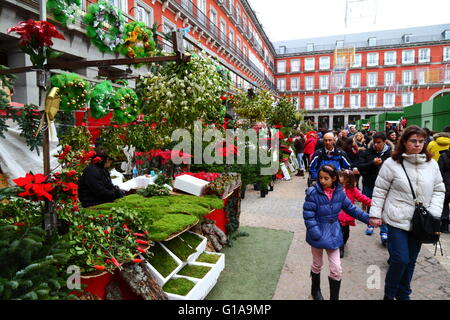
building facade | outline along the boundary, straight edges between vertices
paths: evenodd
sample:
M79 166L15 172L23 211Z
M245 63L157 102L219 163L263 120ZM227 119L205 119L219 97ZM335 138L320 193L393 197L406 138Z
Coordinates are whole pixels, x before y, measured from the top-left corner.
M428 100L436 96L450 91L450 24L366 33L279 42L274 44L277 51L275 76L278 90L285 95L293 98L299 109L304 109L307 113L307 117L315 122L321 128L341 128L360 119L366 119L373 115L389 111L401 111L403 107Z

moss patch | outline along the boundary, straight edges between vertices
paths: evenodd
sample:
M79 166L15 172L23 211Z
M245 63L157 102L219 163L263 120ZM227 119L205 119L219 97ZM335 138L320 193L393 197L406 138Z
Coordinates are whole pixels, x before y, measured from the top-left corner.
M170 279L163 287L163 291L174 294L185 296L190 292L195 285L195 283L190 280L183 278L179 278L177 279Z
M147 229L149 233L149 238L154 241L162 241L166 239L171 235L183 230L189 226L194 224L198 222L198 218L194 216L182 214L167 214L160 219L156 221L151 225Z
M207 263L211 264L215 264L219 260L221 256L216 254L214 254L202 253L197 259L196 261L199 262Z
M195 252L196 252L195 247L191 247L184 241L178 237L177 237L173 239L165 242L163 244L182 261L186 261L189 256Z
M199 246L203 239L199 236L194 233L189 232L185 232L179 236L181 239L185 241L188 245L194 249L195 249Z
M189 265L189 264L184 267L177 273L180 275L187 276L195 278L201 279L212 269L209 267L203 266Z
M160 244L156 243L155 246L151 247L148 251L154 255L144 254L144 256L149 263L165 278L171 274L178 266L177 262L170 255Z

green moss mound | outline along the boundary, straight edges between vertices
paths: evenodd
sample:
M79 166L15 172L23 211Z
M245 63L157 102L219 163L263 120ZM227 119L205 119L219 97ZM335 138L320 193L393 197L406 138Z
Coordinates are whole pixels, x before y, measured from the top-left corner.
M212 264L216 264L219 259L220 259L220 255L204 253L203 253L197 258L196 262L199 262Z
M156 245L149 249L149 253L154 254L152 255L148 254L144 255L147 261L165 278L169 276L178 266L177 262L174 259L159 243L154 244Z
M199 221L195 216L180 214L167 214L161 219L156 221L151 225L150 225L148 230L150 239L154 241L162 241L166 239L171 235L183 230L189 226L193 225Z
M196 278L201 279L212 269L210 267L202 266L191 265L187 265L181 269L178 273L180 275Z
M174 294L185 296L190 292L195 285L196 284L192 281L184 278L180 278L176 279L170 279L163 287L163 291Z

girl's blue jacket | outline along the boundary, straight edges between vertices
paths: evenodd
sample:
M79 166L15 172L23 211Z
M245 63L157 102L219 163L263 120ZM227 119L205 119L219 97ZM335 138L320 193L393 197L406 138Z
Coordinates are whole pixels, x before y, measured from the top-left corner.
M307 189L305 202L303 206L303 216L307 230L306 239L307 243L316 248L329 249L337 249L344 245L341 228L338 219L338 215L341 210L353 217L367 224L369 221L369 215L351 203L340 184L336 188L330 201L319 183L318 183Z

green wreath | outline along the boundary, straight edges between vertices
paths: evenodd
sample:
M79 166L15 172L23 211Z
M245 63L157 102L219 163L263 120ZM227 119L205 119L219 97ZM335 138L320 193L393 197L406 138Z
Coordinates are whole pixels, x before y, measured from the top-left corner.
M130 58L139 58L148 57L154 55L156 48L155 43L153 39L153 34L152 30L147 27L143 22L131 22L125 25L125 30L123 38L124 43L120 46L119 51L122 54Z
M140 112L139 107L139 102L138 97L134 90L130 88L121 88L116 91L115 100L116 98L118 102L118 104L115 108L113 117L113 121L119 123L127 123L132 122L136 120Z
M52 14L55 19L60 22L65 26L69 24L75 24L78 18L81 17L82 12L81 5L81 0L47 0L47 8Z
M111 81L105 80L94 87L90 94L90 112L91 116L97 119L103 118L109 113L111 109L116 109L118 106L118 102Z
M72 73L64 73L66 74L54 75L51 78L51 86L60 88L59 93L61 98L60 105L60 109L65 111L69 111L78 110L82 109L86 103L88 99L88 93L90 86L88 82L76 74Z
M123 37L125 26L125 20L123 14L115 7L108 2L100 1L97 3L91 3L84 18L84 22L87 26L87 35L95 46L98 47L101 52L113 52L117 51L119 46L124 43ZM110 28L108 30L107 28L109 24Z

